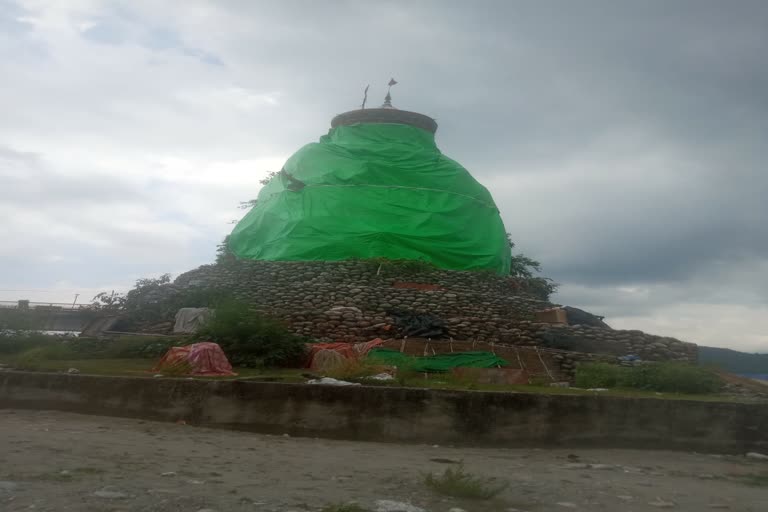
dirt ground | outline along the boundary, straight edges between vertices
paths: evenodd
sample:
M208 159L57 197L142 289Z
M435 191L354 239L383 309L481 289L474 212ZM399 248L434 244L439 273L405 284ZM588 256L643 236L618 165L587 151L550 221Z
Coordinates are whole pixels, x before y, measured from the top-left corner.
M655 451L560 449L481 449L336 441L214 430L181 425L43 411L0 410L0 511L187 511L196 512L254 511L259 512L318 511L327 506L354 501L366 510L388 512L447 512L459 508L467 512L494 511L612 511L701 510L768 511L768 461L731 456ZM488 501L465 500L438 495L424 484L424 474L457 467L460 460L470 473L510 484L500 495Z

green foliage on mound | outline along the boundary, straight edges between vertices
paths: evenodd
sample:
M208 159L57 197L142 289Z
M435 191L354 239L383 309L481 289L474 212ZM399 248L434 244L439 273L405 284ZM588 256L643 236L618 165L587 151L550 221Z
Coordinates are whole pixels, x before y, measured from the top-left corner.
M648 363L631 367L625 367L603 363L580 364L576 370L575 385L581 388L619 388L663 392L697 394L716 393L722 389L723 383L716 373L708 369L681 363L667 362L663 363Z
M249 309L247 305L233 301L218 303L210 320L196 334L197 339L214 341L221 346L233 365L246 367L267 366L281 366L300 365L306 353L306 340L291 333L280 323Z
M222 289L199 287L179 288L172 284L170 274L165 274L157 278L146 278L138 279L133 289L124 294L101 292L94 297L92 307L99 311L113 313L122 315L123 329L130 329L142 324L172 319L179 309L187 307L213 307L219 302L226 299L226 294Z

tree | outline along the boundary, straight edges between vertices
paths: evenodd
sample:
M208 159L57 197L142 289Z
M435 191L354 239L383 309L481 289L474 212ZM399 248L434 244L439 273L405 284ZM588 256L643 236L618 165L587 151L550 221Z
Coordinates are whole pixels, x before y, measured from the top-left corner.
M532 259L521 253L517 254L513 253L511 257L510 275L517 277L528 279L533 278L535 273L541 273L541 265L539 261ZM506 233L508 243L511 251L513 251L515 247L515 243L511 240L511 233Z
M534 275L541 272L541 265L539 261L532 259L521 253L517 254L512 253L511 257L510 272L510 276L514 277L523 282L526 290L530 293L544 300L548 300L551 295L557 290L558 286L552 279ZM511 251L515 250L515 243L512 241L510 233L506 233L508 243Z
M240 202L238 207L241 209L250 209L257 205L258 199L251 199L249 200ZM259 183L265 186L271 182L273 178L279 174L279 172L269 171L266 178L259 180Z
M216 257L215 264L226 264L231 262L236 259L229 246L230 235L226 235L220 244L217 245Z

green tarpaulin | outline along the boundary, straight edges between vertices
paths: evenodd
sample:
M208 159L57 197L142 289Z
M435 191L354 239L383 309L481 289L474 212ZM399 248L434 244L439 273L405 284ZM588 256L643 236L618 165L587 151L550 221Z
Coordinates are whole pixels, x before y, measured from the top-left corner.
M336 261L357 258L421 259L447 269L489 269L505 275L509 271L510 253L504 226L490 193L459 164L443 155L435 144L434 134L420 128L403 124L362 123L335 127L318 142L303 147L286 162L284 170L259 192L257 203L233 230L229 242L232 252L240 258L285 261L318 260Z
M392 366L396 366L400 369L405 369L418 372L443 373L455 368L463 367L482 368L494 368L508 365L507 361L489 352L476 351L468 352L460 352L420 357L410 356L391 349L375 348L370 351L367 357L373 362Z

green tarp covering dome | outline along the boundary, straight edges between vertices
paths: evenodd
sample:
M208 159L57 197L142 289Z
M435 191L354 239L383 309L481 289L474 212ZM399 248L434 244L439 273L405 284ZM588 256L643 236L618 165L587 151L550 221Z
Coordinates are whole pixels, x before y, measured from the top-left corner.
M305 146L288 159L284 167L259 193L256 204L231 232L229 246L238 258L275 261L338 260L376 258L425 260L441 268L459 270L488 269L504 275L509 272L510 252L503 223L489 191L477 182L461 165L442 154L434 142L436 124L431 118L412 112L384 108L352 111L333 118L331 131L317 142Z

